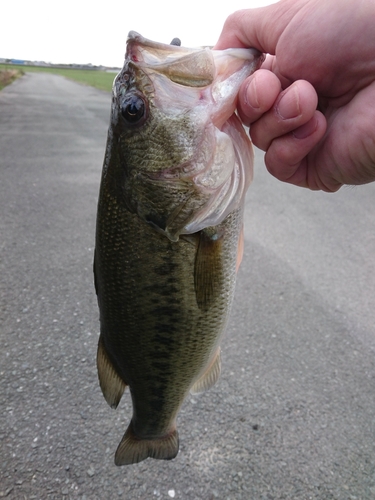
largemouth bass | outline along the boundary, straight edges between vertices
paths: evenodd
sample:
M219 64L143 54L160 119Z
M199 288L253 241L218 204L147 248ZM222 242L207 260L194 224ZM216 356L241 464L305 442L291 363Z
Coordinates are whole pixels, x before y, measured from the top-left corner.
M170 459L177 455L179 445L176 420L180 408L188 393L202 392L214 384L220 375L220 339L227 324L235 287L236 268L240 261L242 242L241 236L243 207L246 190L252 178L252 145L235 113L236 98L240 85L262 62L262 55L254 49L233 49L222 51L189 48L152 42L133 32L129 32L124 67L114 81L111 117L99 196L94 266L95 282L100 312L100 335L97 359L100 386L109 405L116 408L127 385L131 391L133 416L115 455L116 465L137 463L147 458Z

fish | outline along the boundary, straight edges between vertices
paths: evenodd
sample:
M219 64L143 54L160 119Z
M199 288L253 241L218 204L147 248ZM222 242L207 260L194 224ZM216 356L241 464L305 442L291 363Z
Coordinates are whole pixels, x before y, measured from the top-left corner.
M230 49L219 51L206 48L185 48L175 41L172 45L152 41L133 31L128 35L124 66L114 80L109 128L98 201L94 264L94 278L99 309L100 329L97 356L97 364L100 386L107 403L116 409L125 390L129 386L133 410L132 418L115 453L115 465L128 465L148 459L174 459L179 452L179 440L176 421L180 408L189 394L201 393L215 384L221 372L220 341L228 322L243 245L243 210L246 191L252 179L253 152L250 140L235 112L237 95L242 82L260 66L264 56L255 49Z

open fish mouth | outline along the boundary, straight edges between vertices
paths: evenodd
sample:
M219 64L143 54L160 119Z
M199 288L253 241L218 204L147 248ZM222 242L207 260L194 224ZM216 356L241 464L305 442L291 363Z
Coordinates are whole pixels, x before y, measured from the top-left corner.
M154 159L150 157L148 168L137 171L138 178L148 179L153 183L159 183L163 192L172 190L185 191L185 196L180 196L181 209L175 206L168 209L169 216L160 213L159 201L150 199L150 188L145 207L139 195L132 208L142 219L169 220L167 227L160 228L174 242L182 234L191 234L211 225L216 225L222 222L228 214L239 206L252 179L252 170L247 166L252 164L252 151L249 141L235 112L240 84L263 62L263 56L255 49L230 49L219 51L203 48L190 48L154 42L131 30L128 37L124 68L116 79L114 87L115 104L121 112L120 122L122 127L136 131L147 126L155 116L161 117L157 126L164 129L164 143L157 147L167 148L172 152L164 165L152 165ZM127 196L127 200L136 198L134 192L144 186L135 182ZM129 158L125 158L126 162L130 171ZM239 147L242 151L241 155L236 154ZM158 198L162 194L155 188ZM202 131L197 134L194 128Z

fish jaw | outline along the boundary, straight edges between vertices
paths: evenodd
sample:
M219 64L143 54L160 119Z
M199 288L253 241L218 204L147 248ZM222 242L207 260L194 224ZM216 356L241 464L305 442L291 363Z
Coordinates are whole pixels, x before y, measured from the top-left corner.
M147 39L132 30L128 36L125 63L130 61L140 67L163 74L172 81L190 87L204 87L211 84L215 75L215 65L210 49L194 48L189 48L155 42Z
M243 81L261 66L265 56L255 49L238 48L222 50L212 50L208 48L188 48L163 44L151 41L132 31L128 35L126 58L125 60L147 72L155 73L152 79L155 86L155 92L156 106L169 112L174 108L178 111L194 104L198 106L201 113L203 106L210 107L208 118L220 130L224 124L235 111L237 104L237 95ZM179 84L186 88L180 89L174 85L167 85L170 82ZM155 74L162 75L167 78L161 78L157 81ZM187 93L187 89L196 89L195 93Z
M221 130L224 123L230 118L237 108L237 97L240 87L245 79L258 69L264 60L264 55L255 49L246 49L236 48L238 49L212 50L216 69L216 77L211 90L214 104L211 114L211 119L217 128Z
M251 144L237 116L234 114L223 124L222 131L215 130L216 142L215 157L206 165L206 169L194 178L194 182L202 192L214 193L210 198L208 203L204 204L201 209L196 211L184 228L184 234L190 234L201 230L208 226L215 226L221 223L229 213L235 210L243 204L247 190L253 178L253 160L254 156ZM230 170L227 165L232 166Z

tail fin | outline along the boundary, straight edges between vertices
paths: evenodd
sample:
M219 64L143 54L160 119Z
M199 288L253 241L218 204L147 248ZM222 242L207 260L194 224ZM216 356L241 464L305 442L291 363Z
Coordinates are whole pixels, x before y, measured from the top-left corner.
M179 441L177 429L175 429L170 433L164 437L153 439L140 439L134 434L132 421L129 426L118 447L115 456L115 463L117 466L126 465L137 463L142 461L149 457L157 459L164 459L169 460L175 458L178 453L179 447Z

